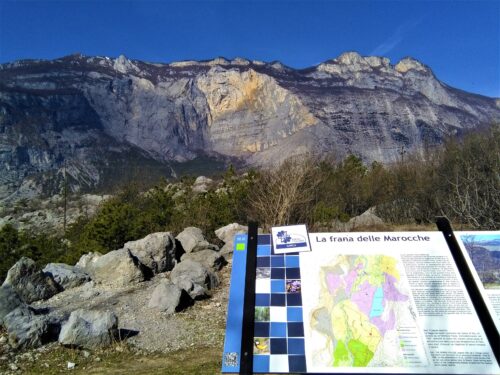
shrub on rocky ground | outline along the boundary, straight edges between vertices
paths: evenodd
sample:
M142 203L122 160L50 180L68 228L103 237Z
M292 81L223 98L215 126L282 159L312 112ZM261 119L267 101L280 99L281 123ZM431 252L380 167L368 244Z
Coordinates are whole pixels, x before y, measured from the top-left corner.
M430 150L424 155L411 155L402 150L401 159L391 165L376 163L366 166L358 157L351 155L340 161L310 159L290 160L272 170L254 171L239 175L231 168L222 176L211 178L185 178L175 183L161 183L143 193L134 187L134 182L113 197L102 202L94 216L83 216L62 236L40 233L20 232L10 225L0 227L0 278L4 278L8 269L22 256L28 256L40 265L52 262L75 264L82 255L91 252L106 253L123 247L126 242L140 239L150 233L169 231L175 235L191 225L200 228L210 243L221 245L213 231L232 222L246 223L251 219L258 221L265 228L277 224L306 222L310 229L334 230L374 206L374 213L389 224L432 223L437 215L446 215L453 221L474 229L497 229L500 225L500 180L497 175L500 168L500 127L497 125L459 139L450 139L439 149Z

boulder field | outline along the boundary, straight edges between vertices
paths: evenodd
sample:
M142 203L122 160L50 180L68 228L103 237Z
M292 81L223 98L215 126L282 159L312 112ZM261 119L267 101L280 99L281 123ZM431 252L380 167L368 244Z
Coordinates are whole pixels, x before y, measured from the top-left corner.
M201 314L193 313L198 317L191 321L180 316L192 305L216 306L225 312L227 294L210 303L216 288L223 282L228 283L230 278L223 268L231 259L232 238L235 234L245 232L246 227L236 224L231 224L216 231L216 235L224 244L222 252L217 245L209 243L200 229L192 227L187 228L176 236L169 232L153 233L139 240L127 242L123 247L105 254L92 253L84 254L75 266L59 263L51 263L42 268L36 265L33 260L23 257L10 269L0 291L0 323L4 328L8 338L6 345L13 351L39 347L57 341L61 345L90 350L107 347L118 341L127 340L133 345L145 350L160 351L174 350L186 341L196 339L188 335L190 325L203 324Z

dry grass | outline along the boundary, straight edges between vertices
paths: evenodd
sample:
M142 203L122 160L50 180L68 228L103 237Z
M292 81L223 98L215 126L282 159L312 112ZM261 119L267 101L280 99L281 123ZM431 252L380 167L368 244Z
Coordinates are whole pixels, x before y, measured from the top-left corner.
M166 353L153 353L145 354L134 352L124 345L119 345L110 349L92 352L86 359L83 350L70 349L58 346L43 354L38 361L17 362L19 369L16 373L29 374L44 374L48 375L66 373L85 375L96 374L132 374L136 375L171 374L220 374L222 347L195 347L165 354ZM0 374L8 373L8 369L0 364ZM74 369L68 370L68 361L76 364Z

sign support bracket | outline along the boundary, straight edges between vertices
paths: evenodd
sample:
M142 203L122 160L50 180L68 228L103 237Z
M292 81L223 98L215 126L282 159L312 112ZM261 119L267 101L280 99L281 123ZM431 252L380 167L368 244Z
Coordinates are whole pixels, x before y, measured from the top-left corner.
M244 298L242 334L241 351L240 374L253 374L253 369L254 324L255 314L255 291L256 269L257 255L258 233L258 222L249 222L248 227L247 253Z

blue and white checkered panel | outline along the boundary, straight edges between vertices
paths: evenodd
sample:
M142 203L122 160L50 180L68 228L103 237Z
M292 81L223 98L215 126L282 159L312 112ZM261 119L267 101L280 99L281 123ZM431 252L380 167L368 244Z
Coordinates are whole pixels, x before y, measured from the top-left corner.
M268 373L306 372L303 319L302 309L300 263L298 254L275 255L272 250L270 235L259 235L257 257L254 346L254 372Z

